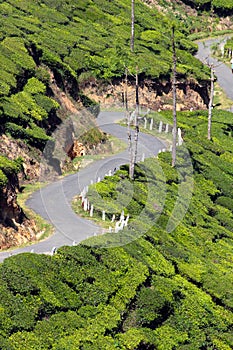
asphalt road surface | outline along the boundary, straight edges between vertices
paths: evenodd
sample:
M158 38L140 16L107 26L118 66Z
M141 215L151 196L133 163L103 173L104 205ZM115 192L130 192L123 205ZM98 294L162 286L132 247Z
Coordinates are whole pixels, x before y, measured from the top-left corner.
M20 253L26 252L39 253L52 253L54 249L66 245L71 245L76 244L87 238L96 234L100 234L102 229L90 220L82 218L75 214L71 208L71 204L73 197L81 193L82 190L92 182L97 182L98 178L102 179L111 169L111 173L121 165L129 163L129 155L127 150L123 152L110 157L93 162L90 165L74 174L65 177L50 184L34 193L27 202L28 206L54 226L54 234L44 240L34 244L6 252L0 252L0 261L2 261L7 257ZM124 118L124 114L119 112L101 112L97 119L97 123L102 130L118 138L127 143L127 128L117 125L115 122L120 119ZM142 158L143 152L146 158L157 154L158 151L166 147L163 142L150 135L140 132L138 146L138 161Z
M227 36L223 37L225 38L219 39L220 38L211 39L201 42L198 43L199 48L196 57L200 60L205 64L208 63L209 65L213 65L215 76L216 74L217 80L217 81L222 89L223 89L229 98L233 100L233 75L229 66L216 60L216 59L210 56L210 50L211 46L217 43L223 43ZM229 58L229 62L230 64L230 60Z

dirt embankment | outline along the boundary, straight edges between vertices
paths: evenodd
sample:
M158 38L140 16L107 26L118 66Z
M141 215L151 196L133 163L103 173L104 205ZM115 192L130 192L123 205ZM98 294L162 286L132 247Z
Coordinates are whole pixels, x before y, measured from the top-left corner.
M0 189L0 209L1 207L0 216L0 250L9 248L9 247L21 245L28 242L32 241L36 239L37 229L35 221L26 217L23 211L17 202L17 194L19 190L19 183L18 178L16 174L8 176L8 182L5 187Z
M110 107L114 107L118 108L124 106L126 94L127 90L127 97L129 108L135 108L135 82L132 81L128 83L127 89L124 81L116 81L110 84L102 83L93 80L82 87L83 93L106 108ZM171 82L163 81L165 82L156 82L149 80L147 80L139 85L139 101L141 106L157 111L158 110L172 110L172 89ZM207 85L201 86L194 82L178 82L177 87L177 110L205 109L208 104L208 89Z

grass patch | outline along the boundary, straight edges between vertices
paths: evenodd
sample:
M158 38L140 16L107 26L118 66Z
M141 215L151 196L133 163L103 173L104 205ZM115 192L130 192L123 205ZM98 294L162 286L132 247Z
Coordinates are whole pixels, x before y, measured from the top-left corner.
M233 105L233 101L229 98L228 97L223 89L216 83L215 86L214 103L214 105L217 104L219 105L215 107L218 109L222 109L226 110L230 109Z
M106 217L106 220L104 222L100 217L100 216L95 215L95 211L94 210L93 217L90 217L89 211L84 211L79 196L75 196L72 202L72 208L75 213L79 216L86 219L90 220L101 227L102 228L107 231L111 225L111 229L115 227L115 223L113 223L109 220Z
M38 241L42 240L48 237L53 234L54 230L53 226L50 224L26 205L26 202L33 193L38 190L47 185L47 183L43 183L37 182L39 183L25 185L22 192L18 193L17 197L17 201L20 206L23 210L27 217L27 218L35 220L36 225L38 229ZM29 242L31 243L29 244L33 243L35 242Z

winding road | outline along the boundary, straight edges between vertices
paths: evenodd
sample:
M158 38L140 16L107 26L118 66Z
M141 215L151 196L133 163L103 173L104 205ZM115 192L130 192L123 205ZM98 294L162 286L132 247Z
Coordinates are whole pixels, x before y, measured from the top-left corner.
M212 64L214 68L214 72L217 78L218 83L220 86L225 92L228 97L229 98L233 100L233 74L231 73L231 69L225 64L220 62L215 58L210 56L210 49L212 45L218 43L223 42L226 37L227 39L227 35L223 38L219 39L220 38L215 38L203 41L198 43L198 51L196 57L205 64L207 63L211 65Z
M71 245L76 244L95 234L101 233L101 228L89 220L80 217L75 214L71 208L71 204L73 197L80 193L87 186L92 182L97 182L98 178L102 179L107 174L120 166L129 162L129 157L127 150L123 152L107 158L96 161L85 168L74 174L65 177L35 192L27 202L28 206L53 225L55 229L53 235L46 239L37 243L24 247L0 253L0 262L10 255L26 252L43 253L51 253L56 248L66 245ZM117 125L116 121L124 118L124 114L119 112L101 112L97 119L98 126L105 132L109 133L127 143L127 128ZM166 147L163 142L150 135L140 132L138 146L138 160L141 160L143 153L147 158L156 155L158 151Z
M76 173L54 182L34 193L27 202L28 206L54 226L54 234L42 241L28 246L0 253L0 262L11 255L25 252L44 253L51 253L56 248L66 245L71 245L76 244L95 234L101 233L101 228L89 220L81 218L74 213L71 207L71 203L74 196L80 193L87 186L92 182L96 182L98 178L102 179L107 173L123 164L129 163L129 157L127 149L126 151L104 159L96 161L85 168ZM199 48L197 57L204 62L209 57L209 63L213 63L216 66L215 71L219 84L227 93L228 97L233 100L233 76L229 67L224 64L219 65L217 61L209 56L210 52L210 46L218 39L211 39L199 44ZM115 123L118 120L124 118L124 114L119 112L101 112L97 119L97 124L103 131L113 135L127 143L127 129ZM160 149L165 148L163 142L149 135L139 132L138 157L139 161L144 153L147 158L156 155Z

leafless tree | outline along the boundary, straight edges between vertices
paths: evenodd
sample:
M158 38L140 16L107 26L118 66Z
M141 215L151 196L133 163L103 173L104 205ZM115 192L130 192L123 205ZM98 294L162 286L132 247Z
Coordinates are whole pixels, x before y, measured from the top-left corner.
M131 0L131 32L130 47L132 52L134 52L134 43L135 29L134 31L135 27L135 0Z
M210 66L211 72L210 84L211 83L210 89L210 93L208 109L208 131L207 136L208 140L211 140L211 133L212 115L213 106L214 90L214 68L212 64Z
M177 73L176 66L177 60L175 42L175 29L173 25L172 30L172 41L173 61L173 76L172 80L173 100L173 128L172 132L173 136L172 147L172 167L174 167L176 163L176 151L177 133L177 108L176 103L177 105L176 98L176 87L177 81L176 83Z
M134 116L134 150L131 146L132 153L131 151L130 168L130 172L129 174L131 179L133 180L134 179L135 163L136 165L138 147L138 143L139 127L138 123L139 111L139 92L138 73L138 67L136 67L136 74L135 78L136 78L135 92L135 96L136 106Z
M128 143L128 148L130 159L130 169L132 168L132 158L133 160L132 153L132 141L131 134L130 119L130 115L128 107L128 69L126 66L125 73L125 85L124 96L126 115L127 125ZM131 172L129 169L129 175Z

